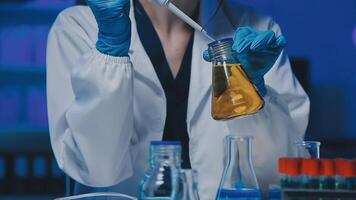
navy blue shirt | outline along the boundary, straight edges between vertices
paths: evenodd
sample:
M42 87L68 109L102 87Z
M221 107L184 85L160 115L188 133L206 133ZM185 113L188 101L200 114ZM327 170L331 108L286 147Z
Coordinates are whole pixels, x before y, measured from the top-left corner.
M154 27L147 14L141 4L137 1L135 1L135 18L136 20L138 33L144 48L148 55L154 67L156 73L164 90L167 102L167 110L164 131L162 140L176 140L181 142L182 146L182 168L191 168L189 157L189 139L186 121L187 111L191 69L192 51L194 34L192 34L182 61L179 71L175 79L173 76L158 35L154 28Z

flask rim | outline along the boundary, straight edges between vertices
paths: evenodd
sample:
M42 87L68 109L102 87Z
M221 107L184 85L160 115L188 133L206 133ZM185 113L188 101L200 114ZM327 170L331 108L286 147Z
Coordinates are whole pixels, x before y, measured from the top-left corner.
M320 146L321 144L321 142L319 141L297 141L296 140L295 145L300 146Z
M226 39L217 40L208 44L208 53L212 60L225 60L223 61L232 60L230 59L234 60L235 59L234 54L236 54L236 52L232 49L233 43L234 43L232 38L224 38Z
M221 188L219 192L221 196L233 197L246 198L257 198L261 197L261 190L256 188L230 188L232 189Z
M233 43L233 38L224 38L226 39L217 40L212 42L207 45L210 47L214 47L212 46L220 45L226 43Z
M151 146L180 146L181 144L181 142L179 141L170 141L166 140L168 141L151 141Z
M232 135L228 135L227 134L226 139L237 140L241 141L252 140L253 138L253 136L244 136Z

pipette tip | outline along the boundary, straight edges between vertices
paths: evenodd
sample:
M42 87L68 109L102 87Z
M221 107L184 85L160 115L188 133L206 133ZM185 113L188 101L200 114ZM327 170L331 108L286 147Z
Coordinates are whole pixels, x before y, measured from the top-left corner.
M203 28L201 32L209 39L209 40L214 41L216 40L211 36L210 36Z

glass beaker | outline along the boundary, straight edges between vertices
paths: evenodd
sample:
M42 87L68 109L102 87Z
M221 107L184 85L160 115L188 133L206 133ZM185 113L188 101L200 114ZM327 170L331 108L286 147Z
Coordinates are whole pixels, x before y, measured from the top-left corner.
M257 180L254 170L252 162L252 137L242 137L229 135L225 139L225 144L226 148L224 160L225 160L224 169L216 199L220 200L235 199L249 198L250 199L261 199L261 194Z
M182 200L199 200L198 188L198 184L197 179L198 173L196 170L192 169L193 170L182 170L180 174L181 176L182 181L184 190Z
M302 158L313 158L317 159L320 158L320 144L322 144L318 141L299 141L297 142L296 143L297 153L297 157Z
M150 165L148 170L141 181L139 199L144 200L152 200L156 199L163 200L178 200L182 199L183 191L183 185L181 177L180 179L181 167L181 146L180 142L176 141L152 141L150 148Z
M137 200L137 198L127 195L119 193L109 192L99 192L95 193L90 193L72 196L65 197L53 199L56 200Z
M237 117L253 114L259 111L263 107L264 103L263 99L258 92L256 88L249 79L238 60L236 60L234 55L236 52L232 50L233 38L228 38L210 43L208 49L209 54L212 59L213 68L212 93L212 117L216 120L225 120Z

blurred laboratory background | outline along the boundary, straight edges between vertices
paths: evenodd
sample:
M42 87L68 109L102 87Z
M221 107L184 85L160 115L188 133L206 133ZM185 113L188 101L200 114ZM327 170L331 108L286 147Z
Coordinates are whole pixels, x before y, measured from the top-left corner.
M66 188L66 179L54 160L49 140L47 118L45 84L46 65L45 61L47 34L58 13L67 7L81 2L73 0L0 0L0 199L48 199L65 195ZM321 157L334 158L338 157L355 158L356 152L356 0L313 0L301 0L297 1L287 0L238 0L237 2L253 7L264 14L271 15L280 25L288 41L288 45L286 50L290 57L295 72L311 99L311 111L310 122L306 136L307 140L318 140L322 142L321 149ZM210 0L201 0L204 4L209 5Z

